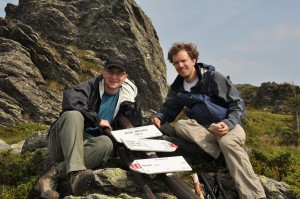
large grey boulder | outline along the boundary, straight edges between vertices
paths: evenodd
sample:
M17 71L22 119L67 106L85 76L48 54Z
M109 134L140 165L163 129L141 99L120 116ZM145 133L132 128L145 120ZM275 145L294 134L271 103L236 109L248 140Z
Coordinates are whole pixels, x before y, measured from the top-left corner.
M116 1L100 0L96 1L92 0L75 0L71 1L47 0L20 0L18 7L10 4L6 7L6 20L12 20L13 19L18 20L32 28L43 40L43 44L47 44L51 47L57 61L61 63L61 68L65 69L69 68L79 75L83 72L83 66L84 58L79 55L88 52L92 52L93 56L92 60L98 59L98 66L101 70L102 66L99 63L103 63L108 57L119 57L127 60L129 77L135 82L138 87L142 100L143 105L145 109L151 108L155 110L159 109L161 103L167 92L166 75L166 68L161 47L160 48L159 39L153 26L150 20L133 0L120 0ZM53 77L48 76L55 71L49 69L43 74L44 70L40 70L45 80ZM55 78L68 85L73 82L61 80L59 74ZM57 62L50 60L51 66ZM36 68L40 68L39 63L35 63ZM80 78L72 77L79 82ZM34 52L31 51L31 55L35 56Z

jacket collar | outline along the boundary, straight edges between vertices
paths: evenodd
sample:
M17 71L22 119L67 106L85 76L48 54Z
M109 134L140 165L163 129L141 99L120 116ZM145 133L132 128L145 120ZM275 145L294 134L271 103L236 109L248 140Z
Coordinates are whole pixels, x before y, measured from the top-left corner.
M215 71L215 67L211 65L209 65L202 63L196 63L194 67L195 67L197 74L199 80L198 81L196 85L198 87L200 87L202 83L202 80L205 76L207 72ZM172 90L183 91L183 84L184 78L179 75L177 75L176 79L174 81L171 85ZM205 71L202 75L201 69L205 69L206 73Z
M174 91L175 90L183 91L183 84L184 78L179 75L178 74L174 81L171 85L171 87ZM198 82L202 80L201 70L200 69L202 65L203 67L203 64L201 63L196 63L194 67L195 67L199 81Z

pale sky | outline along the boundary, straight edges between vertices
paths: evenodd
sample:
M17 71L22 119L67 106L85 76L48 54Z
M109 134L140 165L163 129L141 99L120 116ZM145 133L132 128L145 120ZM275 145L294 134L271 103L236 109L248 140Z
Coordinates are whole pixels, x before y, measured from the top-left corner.
M167 51L174 42L191 42L196 44L200 53L200 58L198 61L215 66L217 70L225 75L229 75L233 83L238 84L243 84L247 83L258 86L265 82L271 82L282 83L286 82L300 85L300 0L250 0L246 1L238 0L216 0L212 1L206 0L136 0L137 3L151 20L157 32L167 66L167 83L172 83L177 74L174 68L167 60Z
M158 35L160 44L163 50L165 61L167 65L167 82L171 85L177 74L174 68L167 60L167 51L174 42L192 42L196 44L200 53L200 58L198 61L215 66L217 70L225 75L229 75L234 84L251 84L259 87L263 82L290 83L300 85L300 0L251 0L247 1L237 0L216 0L212 1L206 0L136 0L136 2L150 19ZM4 17L5 14L4 9L8 1L18 5L18 0L1 0L0 5L0 17Z

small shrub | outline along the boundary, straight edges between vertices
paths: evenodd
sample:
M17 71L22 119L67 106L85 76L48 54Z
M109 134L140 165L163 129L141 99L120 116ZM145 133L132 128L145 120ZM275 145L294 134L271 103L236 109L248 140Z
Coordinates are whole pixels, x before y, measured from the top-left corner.
M254 158L250 159L252 160L252 164L256 166L255 167L258 173L271 177L279 181L282 181L283 177L290 173L291 172L291 168L292 162L291 153L287 152L283 152L275 155L273 154L268 153L255 150L253 150L253 154Z
M47 81L46 79L46 84L48 88L52 89L56 89L60 91L63 91L66 87L67 85L63 83L58 81L59 80L49 79Z
M286 130L280 133L281 140L280 144L286 146L296 146L296 147L300 146L300 131L294 130L296 131Z
M44 158L43 153L41 150L37 150L36 152L32 154L28 152L22 155L23 154L16 154L10 153L10 151L1 152L0 155L0 184L2 185L17 186L22 184L25 183L25 184L33 178L35 178L44 161Z
M32 179L23 184L18 185L16 186L0 185L0 194L1 192L0 198L3 199L29 199L27 198L34 199L38 199L40 198L38 193L34 191L33 192L33 187L37 179L33 177Z

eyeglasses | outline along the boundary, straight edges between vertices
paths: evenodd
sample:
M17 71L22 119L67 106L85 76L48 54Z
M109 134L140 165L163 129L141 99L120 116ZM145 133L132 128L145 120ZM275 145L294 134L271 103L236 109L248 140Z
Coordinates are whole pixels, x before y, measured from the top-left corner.
M118 77L120 77L126 74L126 72L124 71L119 71L119 72L107 69L104 70L111 76L116 75Z

